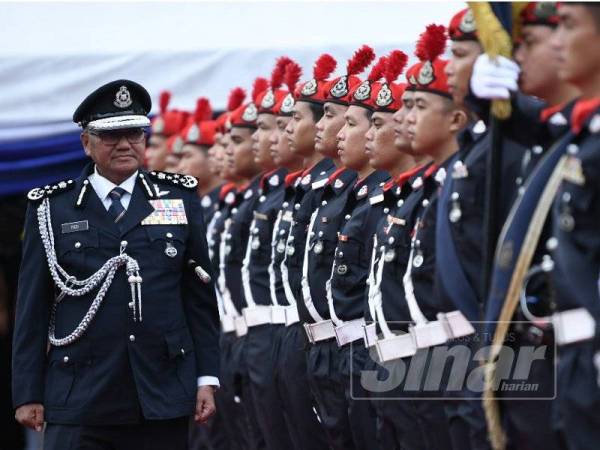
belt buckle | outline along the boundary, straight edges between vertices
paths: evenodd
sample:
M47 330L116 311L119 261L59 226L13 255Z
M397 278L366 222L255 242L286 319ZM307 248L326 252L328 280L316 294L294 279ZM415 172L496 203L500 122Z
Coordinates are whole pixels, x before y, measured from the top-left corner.
M315 344L315 341L312 333L311 324L307 323L304 323L303 326L304 328L308 339L311 344Z
M410 333L403 334L391 337L377 340L375 345L379 359L383 362L391 361L412 356L416 354L417 348L414 340L414 336Z
M221 318L221 322L222 328L224 333L228 333L234 331L235 331L235 324L234 317L226 314Z
M367 324L363 325L363 338L365 347L370 348L376 345L378 339L377 332L376 323Z
M241 337L246 335L248 331L248 328L245 320L243 316L239 316L234 319L234 320L236 335L236 336Z
M475 329L466 317L460 311L456 310L445 314L442 313L438 314L438 320L446 325L446 330L451 339L453 339L468 336L475 333Z
M413 334L417 349L423 349L428 348L445 343L448 339L448 334L443 322L437 321L433 321L425 324L422 324L410 327L410 332Z
M273 305L275 306L271 306L271 323L276 324L285 324L286 322L286 312L285 307L277 305Z
M293 324L299 322L299 316L298 311L296 305L292 305L285 308L285 322L286 326L292 325Z

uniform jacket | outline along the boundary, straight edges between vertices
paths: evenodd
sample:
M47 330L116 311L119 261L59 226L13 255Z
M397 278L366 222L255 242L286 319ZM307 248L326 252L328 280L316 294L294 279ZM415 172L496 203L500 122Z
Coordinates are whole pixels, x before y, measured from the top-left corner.
M158 174L162 179L142 171L138 175L153 183L144 184L138 177L126 214L117 227L89 183L83 195L84 182L94 166L89 165L77 180L62 185L50 198L53 231L58 262L70 274L82 279L96 272L108 259L119 254L122 241L127 241L126 253L138 261L142 278L143 320L135 322L128 304L131 300L130 287L123 267L118 270L95 317L82 337L71 345L51 347L47 339L50 308L56 295L39 232L36 210L39 203L30 203L26 222L22 264L20 273L13 360L13 399L16 407L29 403L42 403L45 408L45 419L51 423L82 424L119 424L137 422L142 416L148 419L168 419L192 414L196 404L197 377L206 375L219 376L218 315L213 283L202 283L187 262L192 259L210 273L202 209L196 191L174 183L172 175ZM83 318L96 294L95 290L79 298L66 296L58 306L56 313L56 337L62 337L72 332ZM150 202L156 200L160 191L160 199L182 199L188 224L183 225L140 225L154 210ZM169 246L176 248L176 255L167 256L165 249ZM88 227L72 227L67 224L86 221Z

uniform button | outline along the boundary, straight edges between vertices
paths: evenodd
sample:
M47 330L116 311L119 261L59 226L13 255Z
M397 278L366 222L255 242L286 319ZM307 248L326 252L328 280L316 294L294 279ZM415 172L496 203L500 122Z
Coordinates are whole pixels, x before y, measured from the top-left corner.
M388 209L387 207L383 209L384 214L388 214L389 212L389 207Z
M426 199L422 201L422 205L423 207L427 207L429 204L429 200Z
M404 202L401 198L399 201L398 199L397 206L400 207L403 205Z
M326 206L327 205L327 201L325 200L324 199L321 203L322 206Z
M345 220L348 220L352 217L350 216L352 215L348 214L346 215L345 216Z
M567 148L567 152L571 155L574 155L578 153L579 149L579 147L575 144L569 144Z
M298 203L297 203L294 205L294 209L297 210L301 209L300 208L300 204Z
M556 237L552 237L548 239L546 243L546 247L548 251L554 251L558 246L558 241Z
M284 235L285 234L285 230L283 229L282 228L279 232L280 235Z
M235 214L239 211L238 210L237 208L233 208L231 212L233 213L231 214Z
M339 251L338 254L339 258L343 258L344 257L344 253L341 251Z
M385 251L385 247L386 246L382 245L380 247L380 252L381 252Z
M75 248L78 249L81 247L81 243L80 242L76 242L74 245Z
M388 240L389 245L390 244L393 244L395 241L394 237L390 237Z
M129 339L131 342L135 342L135 337L132 333L129 337Z
M537 145L535 146L533 146L532 149L533 153L537 155L541 154L543 152L543 148L541 146Z
M287 208L289 205L289 203L288 202L284 202L282 205L283 208Z
M172 233L168 232L167 231L166 236L167 238L171 239L173 237Z
M124 241L121 241L120 245L123 247L125 247L129 244L128 243L126 240L122 240Z
M319 231L318 235L320 236L318 237L322 237L323 235L323 231Z
M457 192L453 192L451 195L451 200L455 201L458 200L459 196L459 193Z
M180 351L182 355L185 355L185 352L184 348L181 348Z
M63 361L65 364L69 362L69 358L68 356L64 356Z

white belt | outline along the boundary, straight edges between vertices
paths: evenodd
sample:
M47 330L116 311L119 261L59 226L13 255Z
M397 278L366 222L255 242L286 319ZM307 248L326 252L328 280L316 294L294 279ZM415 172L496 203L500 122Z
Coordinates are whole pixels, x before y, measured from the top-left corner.
M235 317L234 321L236 334L237 337L241 337L246 335L248 331L248 326L247 328L246 322L243 316L237 316L239 317Z
M358 319L346 322L336 326L334 330L338 346L341 347L349 343L359 340L363 338L363 327L365 323L363 318Z
M370 348L376 345L376 343L378 340L376 325L376 323L372 323L367 325L367 324L363 325L363 339L365 347Z
M223 333L227 333L235 331L235 321L234 317L230 315L224 314L221 318L221 322Z
M305 323L304 326L306 333L310 343L315 344L315 343L333 338L336 336L335 329L332 320L329 319L318 322L309 324L310 323Z
M299 322L299 315L298 310L296 305L292 305L285 307L285 325L288 326Z
M286 307L284 306L274 305L276 306L271 306L271 323L274 324L285 324L286 322Z
M471 335L476 331L471 324L459 310L446 313L437 313L438 320L410 327L408 333L378 340L376 346L379 357L383 362L414 355L418 349L424 349L443 344L450 340Z
M252 327L266 324L270 324L272 319L271 312L271 306L259 305L243 308L243 316L245 320L247 327Z
M595 336L596 326L595 320L585 308L579 308L555 313L550 317L554 328L556 344L561 345L565 345L579 342L591 339Z

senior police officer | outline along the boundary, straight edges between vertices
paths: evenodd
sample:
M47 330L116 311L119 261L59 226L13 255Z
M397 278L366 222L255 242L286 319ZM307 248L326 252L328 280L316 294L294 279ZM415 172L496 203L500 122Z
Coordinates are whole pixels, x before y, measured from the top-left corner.
M213 388L218 384L218 311L210 272L201 207L196 191L195 177L140 170L151 101L145 88L129 80L118 80L102 86L87 97L76 110L72 119L83 127L81 138L86 154L92 159L79 178L32 190L25 229L23 261L20 273L13 360L13 396L19 423L40 430L46 420L45 448L186 449L188 417L193 414L198 422L206 421L214 412Z

